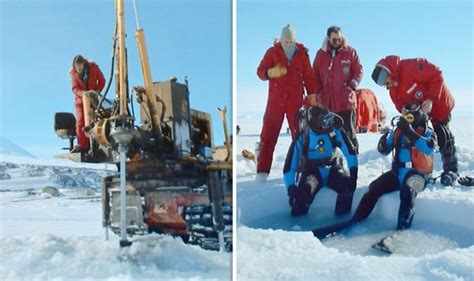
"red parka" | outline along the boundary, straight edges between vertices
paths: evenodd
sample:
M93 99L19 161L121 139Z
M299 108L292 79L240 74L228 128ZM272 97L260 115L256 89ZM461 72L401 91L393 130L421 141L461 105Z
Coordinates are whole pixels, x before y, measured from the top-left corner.
M433 103L432 110L430 115L435 122L440 123L444 121L449 115L455 105L455 101L444 81L441 70L424 58L418 58L401 60L398 56L390 55L376 63L389 71L389 75L397 81L399 85L389 88L390 96L398 111L401 112L404 106L408 103L412 103L416 102L421 103L429 98Z
M89 68L89 77L87 85L83 82L77 73L74 67L70 68L69 74L71 78L72 88L73 93L75 96L75 104L82 104L82 96L84 92L89 90L93 90L99 93L104 87L105 83L105 79L102 73L99 68L94 62L90 61L86 61L85 63Z
M103 89L105 84L105 80L103 75L100 69L94 62L90 61L86 61L84 65L88 65L89 69L89 76L87 85L83 82L77 73L74 67L70 68L69 74L71 78L72 90L75 97L76 121L76 131L78 146L82 149L86 151L89 149L89 141L83 130L85 125L83 105L82 97L85 92L89 90L93 90L99 93Z
M268 49L257 70L258 77L262 80L269 80L269 99L268 101L274 105L280 104L284 105L289 100L295 100L303 104L304 96L304 87L306 89L307 94L315 94L315 85L312 79L313 74L309 60L308 51L303 44L297 43L297 50L290 62L288 60L279 41L272 47ZM287 74L279 78L271 79L267 75L267 70L279 64L281 64L287 68Z
M304 105L304 90L306 87L306 94L315 94L315 86L313 78L313 73L308 55L308 51L303 44L297 43L297 49L294 55L289 62L279 42L267 50L257 70L257 74L260 79L265 81L269 80L269 93L263 123L260 142L260 153L258 163L257 171L269 173L271 166L274 148L278 138L285 115L285 113L293 138L295 138L298 132L298 127L295 120L296 114L300 108ZM287 70L287 74L279 78L271 79L267 76L267 71L279 64L283 65Z
M356 107L356 95L354 91L357 86L360 82L362 78L363 72L356 50L348 45L344 36L342 40L341 46L335 53L333 58L333 51L326 36L321 48L317 53L313 62L313 69L315 77L317 99L318 103L327 106L329 110L336 113L353 109Z

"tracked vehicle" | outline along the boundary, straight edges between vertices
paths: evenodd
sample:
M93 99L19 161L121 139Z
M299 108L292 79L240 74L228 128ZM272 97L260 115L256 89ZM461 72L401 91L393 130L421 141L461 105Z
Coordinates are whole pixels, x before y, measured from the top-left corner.
M136 86L129 89L125 26L124 0L116 0L116 27L113 39L111 73L106 90L95 98L84 95L83 99L85 120L85 131L90 141L90 151L83 153L68 153L58 156L80 162L97 163L115 163L118 168L118 174L102 178L102 222L105 229L120 235L120 246L129 246L133 241L134 236L155 232L179 236L186 242L197 244L206 249L232 250L232 152L226 124L226 107L220 109L225 137L225 146L217 150L213 142L212 124L210 114L190 107L188 82L179 83L176 78L161 82L153 82L145 42L144 30L140 28L135 6L137 28L135 35L145 85ZM69 149L72 150L76 136L74 114L61 112L55 114L55 132L61 138L69 140ZM107 96L113 76L115 76L115 97ZM136 113L133 104L134 99L140 107Z

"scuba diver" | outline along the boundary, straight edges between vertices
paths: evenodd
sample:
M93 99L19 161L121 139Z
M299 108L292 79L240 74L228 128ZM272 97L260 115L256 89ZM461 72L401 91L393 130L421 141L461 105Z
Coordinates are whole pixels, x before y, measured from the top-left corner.
M400 204L398 218L397 229L402 230L410 227L413 219L415 208L414 209L416 195L425 188L433 170L433 156L436 139L432 129L428 125L428 116L421 109L420 104L409 104L404 107L403 113L400 117L394 130L387 131L380 139L377 148L379 152L385 155L393 152L393 156L392 169L379 177L370 183L369 188L362 198L352 219L352 223L366 219L372 211L377 201L382 195L399 190L400 192Z
M335 209L336 216L349 213L351 209L354 190L356 189L357 173L357 155L353 144L342 127L344 122L341 117L329 111L326 107L317 105L310 107L306 110L306 119L302 120L306 122L297 138L292 142L287 155L284 168L284 182L288 192L291 215L296 216L305 215L319 190L324 186L328 186L338 193ZM346 159L350 172L342 164L342 158L337 148L341 150Z

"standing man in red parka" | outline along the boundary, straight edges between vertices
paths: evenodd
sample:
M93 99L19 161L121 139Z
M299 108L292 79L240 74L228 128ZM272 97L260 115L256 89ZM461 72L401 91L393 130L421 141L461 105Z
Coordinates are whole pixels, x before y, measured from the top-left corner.
M444 81L441 70L427 60L423 58L406 59L402 60L397 56L391 55L379 61L374 69L372 76L373 80L380 86L386 86L389 90L390 96L398 111L401 112L406 104L411 103L416 103L421 105L421 109L424 113L429 115L433 124L437 137L443 164L443 172L441 176L441 181L443 185L452 185L458 177L458 167L455 148L455 142L454 137L448 126L451 116L451 112L455 105L455 101Z
M292 26L288 25L282 29L281 37L279 41L275 42L274 46L268 49L258 67L257 72L258 77L262 80L269 80L269 92L260 139L260 152L258 155L256 181L261 182L266 181L271 168L274 149L285 115L292 135L293 141L298 133L298 128L295 118L298 111L304 104L304 88L306 88L306 93L310 95L315 93L315 86L307 49L301 44L296 42L295 32Z
M73 64L69 74L71 76L72 90L75 98L76 120L76 130L78 145L70 152L73 153L79 152L83 153L87 153L90 145L89 140L84 131L85 122L84 118L83 101L83 95L91 96L96 95L104 88L105 82L104 76L98 66L94 62L86 60L83 56L77 55L73 60Z
M332 26L327 29L327 35L324 39L322 47L316 54L313 64L314 75L316 84L316 98L318 103L327 107L331 111L341 116L345 122L343 127L350 139L357 153L358 153L358 145L355 128L356 118L356 94L355 92L362 78L363 72L356 50L349 46L346 38L342 33L341 27L336 26Z

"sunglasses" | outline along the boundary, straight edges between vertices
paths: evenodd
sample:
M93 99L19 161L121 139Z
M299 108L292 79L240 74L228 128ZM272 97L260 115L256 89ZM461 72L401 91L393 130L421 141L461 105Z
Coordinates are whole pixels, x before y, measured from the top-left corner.
M330 39L332 43L338 43L342 41L342 39L340 38L332 38Z

